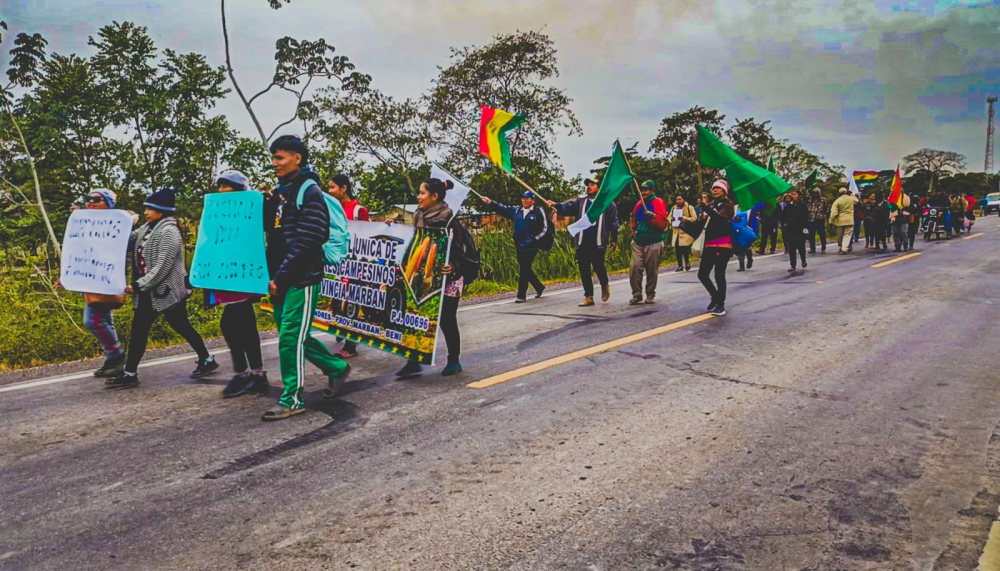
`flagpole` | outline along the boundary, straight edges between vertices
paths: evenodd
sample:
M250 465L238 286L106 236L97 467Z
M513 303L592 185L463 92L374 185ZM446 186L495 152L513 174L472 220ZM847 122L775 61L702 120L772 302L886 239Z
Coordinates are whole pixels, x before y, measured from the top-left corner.
M548 201L543 196L517 176L512 173L507 171L498 165L494 165L501 171L499 172L505 173L516 181L529 191L531 192L543 202L547 203ZM477 193L476 194L482 198L482 196Z
M632 170L626 154L622 150L622 155L625 160L627 166L632 176L632 181L635 188L639 197L640 204L642 204L644 212L648 213L648 209L645 204L633 170ZM621 147L619 139L616 139L616 144L619 148Z
M699 194L699 198L700 200L700 195L704 193L703 188L702 170L702 166L700 160L700 143L697 128L694 134L695 138L696 150L696 159L698 176Z

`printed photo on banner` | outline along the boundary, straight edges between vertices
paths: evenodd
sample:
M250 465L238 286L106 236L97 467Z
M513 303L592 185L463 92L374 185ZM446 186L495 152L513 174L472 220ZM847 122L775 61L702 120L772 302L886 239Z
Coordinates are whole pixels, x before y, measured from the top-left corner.
M60 270L60 281L63 287L69 291L97 294L116 295L124 293L126 285L126 255L132 227L132 216L123 210L95 210L85 209L73 211L67 223L62 248L63 252Z
M254 191L241 191L206 195L190 275L190 284L203 289L256 294L267 294L269 281L266 260L263 221L263 195Z
M349 221L351 239L347 257L338 266L326 266L313 326L335 335L423 364L434 364L438 325L445 282L444 267L448 262L450 238L445 229L416 229L412 226L363 221Z

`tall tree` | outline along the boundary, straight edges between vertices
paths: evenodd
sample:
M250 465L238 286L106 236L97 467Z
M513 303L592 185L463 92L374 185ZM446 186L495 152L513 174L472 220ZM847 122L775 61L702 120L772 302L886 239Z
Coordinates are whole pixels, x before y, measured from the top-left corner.
M440 71L427 98L427 118L431 125L434 143L445 155L447 163L460 175L470 176L490 168L478 153L480 104L527 116L527 121L509 134L511 153L551 170L559 171L558 158L553 149L557 134L582 135L582 129L570 106L572 101L563 90L548 84L551 79L559 75L554 43L548 36L537 32L517 32L495 36L490 44L481 47L471 46L451 50L450 65Z
M907 172L924 171L931 173L930 189L933 189L935 179L946 173L952 173L963 172L966 167L966 157L957 152L936 150L925 148L903 158L904 167Z
M315 101L318 115L314 131L315 138L331 142L342 142L344 152L376 161L405 180L409 191L415 196L418 182L414 175L427 161L426 154L430 137L428 126L422 119L419 102L411 100L398 101L375 90L344 92L328 89Z
M264 88L248 98L236 78L232 63L225 0L221 0L221 18L225 52L226 71L240 99L254 123L262 144L266 147L279 130L297 120L307 121L310 116L309 109L311 102L308 98L310 87L315 79L338 80L341 88L346 91L366 89L371 80L370 76L355 71L355 66L346 56L334 55L336 49L322 38L316 41L298 40L287 36L277 40L275 47L275 72L270 83ZM296 100L290 117L267 133L253 107L253 102L275 88L289 92ZM276 11L292 0L268 0L269 6ZM304 135L308 135L308 125L304 124Z

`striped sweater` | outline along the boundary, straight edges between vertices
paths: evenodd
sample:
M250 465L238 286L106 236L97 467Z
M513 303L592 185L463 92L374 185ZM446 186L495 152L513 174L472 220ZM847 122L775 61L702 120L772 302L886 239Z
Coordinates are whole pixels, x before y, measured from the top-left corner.
M162 312L185 300L191 293L187 286L181 234L176 219L172 217L165 217L153 226L148 223L135 230L132 235L133 247L133 287L134 291L133 305L138 308L140 292L151 294L152 308L158 312ZM146 265L146 273L140 278L134 267L137 263L138 251L148 233L149 237L144 246L143 255Z

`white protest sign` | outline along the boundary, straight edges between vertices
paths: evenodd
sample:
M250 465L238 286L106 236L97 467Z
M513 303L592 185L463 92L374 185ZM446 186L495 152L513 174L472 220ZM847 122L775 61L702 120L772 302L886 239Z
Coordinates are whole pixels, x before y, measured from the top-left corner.
M126 285L126 255L132 227L132 218L127 212L120 210L93 210L81 209L73 212L68 220L63 240L60 279L62 286L69 291L115 295L124 293Z

